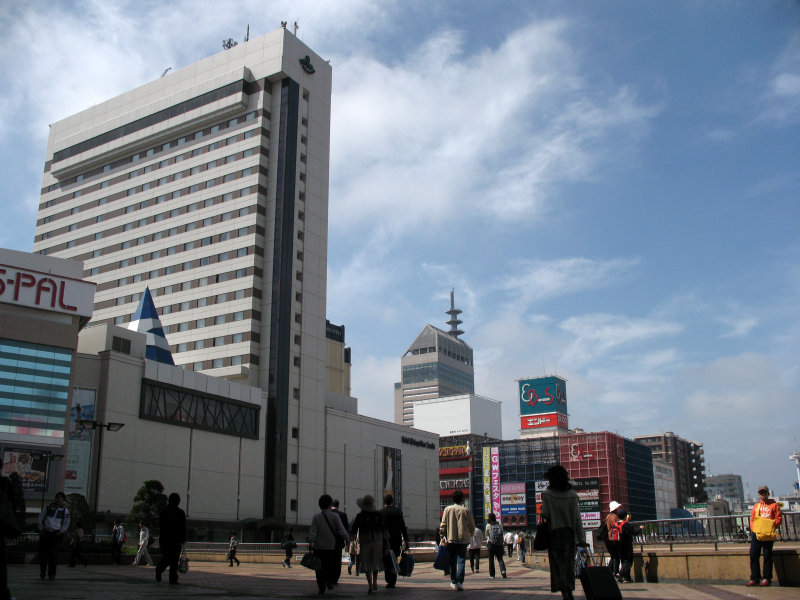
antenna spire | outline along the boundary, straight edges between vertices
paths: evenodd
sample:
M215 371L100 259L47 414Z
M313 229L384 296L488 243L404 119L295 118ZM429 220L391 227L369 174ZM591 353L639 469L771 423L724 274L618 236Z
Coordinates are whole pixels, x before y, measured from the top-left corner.
M450 316L450 318L446 323L451 326L448 334L456 338L464 333L464 331L457 328L464 322L457 318L462 311L460 309L456 309L454 305L454 289L451 289L450 298L450 309L444 312Z

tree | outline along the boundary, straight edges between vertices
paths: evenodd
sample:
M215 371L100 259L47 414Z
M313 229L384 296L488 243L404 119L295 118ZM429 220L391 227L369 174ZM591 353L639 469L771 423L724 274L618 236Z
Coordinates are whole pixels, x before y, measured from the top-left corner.
M144 523L149 529L158 523L159 514L167 507L167 496L163 493L164 487L159 480L146 480L138 491L133 500L133 505L126 521L130 523L138 524L140 522Z
M82 494L72 493L66 497L66 504L70 514L70 528L73 529L80 527L86 530L94 530L94 520L92 512L85 498Z

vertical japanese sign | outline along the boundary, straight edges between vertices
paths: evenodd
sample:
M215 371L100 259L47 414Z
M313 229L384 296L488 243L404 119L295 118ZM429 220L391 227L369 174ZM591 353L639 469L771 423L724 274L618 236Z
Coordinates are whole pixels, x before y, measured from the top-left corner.
M70 419L68 437L69 441L66 462L64 489L65 494L77 493L86 496L88 492L88 484L91 465L91 448L93 432L80 424L80 420L94 420L95 396L95 390L78 388L72 388L72 408L70 412Z
M492 510L491 475L490 449L487 445L482 448L483 489L484 501L484 516L487 517Z
M499 447L491 447L490 455L491 475L492 510L499 519L501 515L501 501L500 478L499 451Z

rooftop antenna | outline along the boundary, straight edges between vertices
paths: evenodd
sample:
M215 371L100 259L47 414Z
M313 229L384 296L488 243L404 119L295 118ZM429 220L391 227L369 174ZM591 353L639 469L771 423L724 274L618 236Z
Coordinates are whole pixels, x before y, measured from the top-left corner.
M444 312L450 316L450 318L447 322L451 329L446 333L456 338L465 332L457 327L464 322L457 318L462 311L454 307L454 289L451 289L450 298L450 309Z
M292 28L293 28L293 33L295 36L296 38L297 34L297 30L299 29L299 25L297 21L298 20L294 20Z
M238 42L237 42L231 38L226 39L228 40L223 40L222 42L222 46L224 50L227 50L233 47L238 45Z
M246 34L244 39L244 43L248 42L249 40L249 23L247 26Z
M162 78L166 75L168 71L172 69L172 67L169 67L165 69L161 76Z
M281 28L285 29L288 23L287 21L281 21Z
M797 441L795 437L795 449L793 454L789 458L790 460L794 460L796 464L797 470L798 481L794 485L797 491L800 491L800 452L798 452Z

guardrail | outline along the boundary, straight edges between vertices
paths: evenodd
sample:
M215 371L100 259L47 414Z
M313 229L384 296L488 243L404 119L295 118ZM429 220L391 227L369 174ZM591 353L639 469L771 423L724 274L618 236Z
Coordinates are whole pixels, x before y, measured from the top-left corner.
M637 521L633 524L642 526L643 532L635 537L635 543L641 546L673 544L726 543L750 543L749 514L708 517L684 518L649 521ZM784 512L782 522L778 530L778 539L784 541L800 541L800 512Z
M283 555L286 552L280 548L280 543L240 543L237 547L237 554L253 554L262 553ZM187 542L186 547L187 552L210 553L224 553L228 551L228 542L196 542ZM409 545L410 552L419 552L434 551L437 544L433 541L424 541L422 542L414 542ZM294 555L301 555L308 551L308 544L304 542L297 544L293 551ZM346 554L346 548L342 552Z

